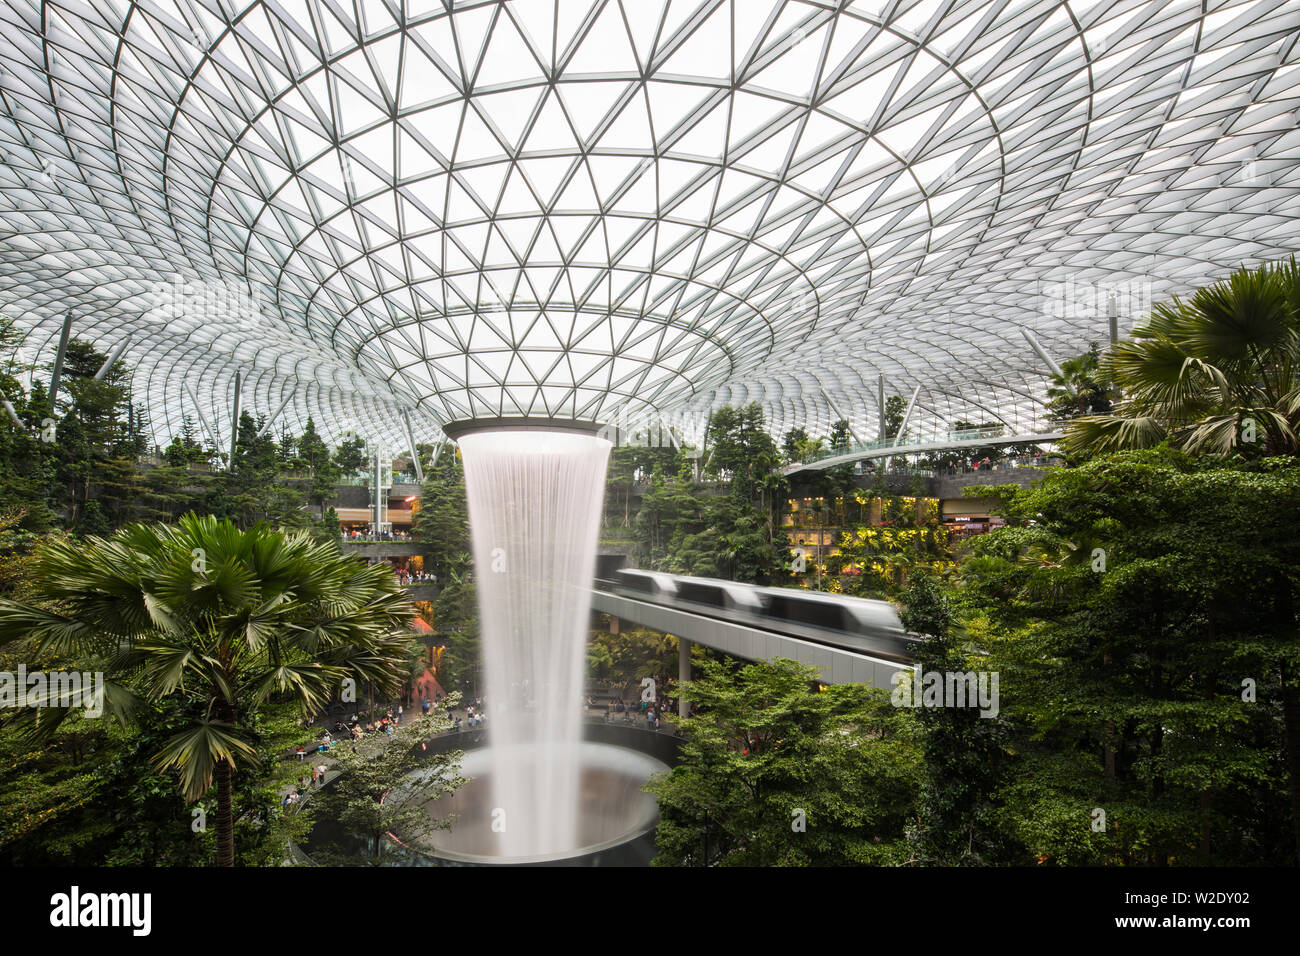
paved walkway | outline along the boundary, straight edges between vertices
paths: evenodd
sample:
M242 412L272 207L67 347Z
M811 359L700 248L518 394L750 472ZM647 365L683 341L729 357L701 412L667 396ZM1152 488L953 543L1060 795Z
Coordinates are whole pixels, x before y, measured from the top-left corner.
M350 727L352 714L361 712L364 708L349 708L316 719L307 729L313 738L305 745L309 750L299 759L292 752L286 756L287 760L298 760L301 765L301 777L307 778L305 787L294 783L287 784L278 794L283 802L283 797L298 788L302 799L338 777L339 772L333 769L334 760L330 751L322 752L310 749L320 745L320 732L329 731L342 748L355 742L334 729L335 721L341 721ZM620 686L610 689L595 687L584 697L583 718L589 721L635 727L652 732L672 734L676 731L676 710L665 710L661 715L660 726L657 731L648 724L643 713L638 708L640 702L624 702L628 709L620 715L611 710L607 719L604 701L617 699ZM469 727L468 714L463 706L452 710L452 719L461 719L461 732L478 729ZM311 781L311 768L322 765L326 767L325 775L317 780L314 786ZM398 725L404 725L410 721L413 711L405 710ZM595 699L595 703L591 705L584 703L587 698ZM490 719L481 730L490 726ZM444 713L445 708L434 708Z

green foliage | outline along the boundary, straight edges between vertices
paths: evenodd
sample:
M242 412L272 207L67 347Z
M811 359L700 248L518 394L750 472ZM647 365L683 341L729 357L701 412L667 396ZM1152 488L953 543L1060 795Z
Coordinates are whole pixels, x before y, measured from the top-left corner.
M1261 514L1300 514L1300 467L1277 458L1252 469L1212 467L1166 449L1100 458L1082 467L1051 472L1039 488L1012 495L1005 509L1015 524L977 540L957 577L967 621L984 621L985 667L1002 671L1003 715L1020 729L1000 801L1003 824L1034 860L1134 864L1220 864L1295 863L1300 856L1291 796L1295 789L1299 705L1300 639L1294 612L1300 544L1286 521L1261 521ZM1092 808L1106 811L1105 831L1090 831ZM1256 700L1243 700L1243 680L1254 681Z
M446 691L458 690L469 696L477 696L480 664L479 625L476 587L470 578L453 573L450 580L443 585L435 605L434 622L439 640L444 646L437 672L438 681Z
M106 707L121 720L141 705L177 698L189 702L191 719L160 745L151 760L158 771L176 772L181 795L195 801L217 783L219 862L227 866L234 860L231 773L258 760L257 741L243 718L273 700L294 700L304 717L322 708L345 678L363 680L391 695L405 682L406 637L403 630L411 614L389 569L340 554L337 541L320 543L305 535L286 536L260 524L243 533L230 523L190 515L176 526L132 525L108 539L91 538L80 543L49 541L39 549L32 570L41 603L0 600L0 642L26 642L32 653L68 656L108 675ZM28 710L15 719L46 714L35 729L49 736L69 712Z
M469 521L463 467L458 454L444 453L426 473L419 505L413 517L413 538L424 545L426 566L443 583L467 570L470 563Z
M706 472L712 478L724 478L730 481L732 495L740 500L757 502L762 508L773 487L772 472L781 461L774 441L765 429L762 408L756 401L742 408L722 407L713 412L708 423L706 442L708 449Z
M587 660L589 676L602 679L621 679L627 683L676 672L678 657L678 641L676 637L646 628L623 625L617 635L603 629L592 631L587 644Z
M284 467L280 459L280 447L269 433L259 434L265 424L244 411L240 418L235 458L232 469L222 475L219 484L220 493L213 509L219 516L231 519L240 527L248 527L261 520L281 527L306 527L311 521L305 513L306 497L300 483L281 482L276 480Z
M891 706L886 693L854 685L833 685L818 692L813 682L817 671L787 660L741 666L704 661L699 678L685 685L682 696L698 706L699 713L681 721L686 737L681 764L647 786L661 802L657 865L888 865L905 861L909 853L904 837L912 796L919 782L921 756L916 724L911 712Z
M1284 263L1239 270L1217 283L1200 289L1188 299L1157 304L1146 322L1133 331L1131 339L1116 344L1098 370L1122 392L1112 414L1091 414L1076 419L1067 426L1065 446L1078 455L1154 446L1167 439L1177 447L1218 456L1238 455L1248 458L1300 454L1300 267L1294 259Z
M200 443L197 428L193 420L188 414L182 418L182 432L175 436L164 452L164 457L168 465L180 468L193 464L208 464L215 455L213 450L203 448Z
M890 395L886 401L885 406L885 437L891 440L898 438L906 438L906 435L899 436L899 431L903 424L903 420L907 405L906 401L899 395Z
M833 423L828 440L829 449L838 453L845 453L850 449L852 442L852 435L849 422L843 418Z
M1008 724L1001 715L989 716L971 706L918 707L916 716L924 729L924 771L918 801L918 821L911 834L919 861L943 865L986 865L1006 857L1007 842L998 823L996 795L1003 772ZM990 671L983 648L967 639L958 626L954 609L933 576L916 575L901 596L905 628L926 638L917 651L915 664L921 674L964 674Z
M646 480L652 475L677 477L688 481L691 471L690 463L681 451L670 444L666 446L647 447L636 445L620 445L611 450L607 471L607 486L604 525L614 524L621 529L631 528L633 521L631 504L634 491L638 483ZM610 514L618 514L616 522L610 521ZM602 532L602 538L610 537L610 532Z
M0 728L0 765L5 768L6 787L0 790L0 859L9 865L117 866L192 866L211 862L216 851L212 824L216 806L208 799L188 804L178 790L173 776L154 767L153 756L165 741L195 719L194 702L174 696L137 709L137 721L128 729L73 713L50 738L37 742L12 724ZM234 813L238 863L245 865L281 865L286 840L311 823L308 816L288 820L280 807L279 792L300 770L298 764L281 761L285 749L301 740L302 729L281 704L245 716L245 731L257 750L257 758L234 775Z
M1049 416L1055 422L1064 423L1086 415L1101 415L1110 413L1116 395L1101 367L1101 358L1097 343L1093 342L1086 353L1060 363L1061 374L1053 374L1047 392L1048 399L1046 406Z
M914 494L907 496L890 491L879 472L871 488L850 487L839 491L829 490L826 482L814 483L810 491L818 492L804 509L790 513L788 527L816 530L820 538L825 532L838 529L838 536L822 554L820 563L812 552L805 570L789 575L801 586L871 598L895 598L914 571L942 572L953 564L948 531L941 525L932 499L924 499L924 490L918 481Z
M766 583L781 575L788 558L788 547L775 522L775 510L785 490L784 478L772 471L781 462L774 442L764 430L760 406L753 404L742 409L722 408L715 411L709 422L705 474L726 483L726 489L709 488L695 482L688 458L673 449L638 449L618 456L617 487L622 488L636 475L649 475L638 512L631 523L635 559L642 567L654 567L681 573ZM624 501L625 518L630 506Z
M321 815L337 821L350 832L366 837L368 852L363 858L338 845L327 846L320 855L329 864L354 863L380 865L387 833L400 833L405 842L422 841L434 830L449 828L451 819L433 820L423 804L455 791L465 782L458 769L463 753L456 750L439 753L427 752L422 745L427 738L451 730L451 721L442 710L435 709L428 714L416 716L403 723L392 735L371 734L356 742L347 742L332 752L333 764L340 775L330 789L320 794ZM422 772L418 803L390 796L418 768ZM458 702L457 695L449 695L445 705L452 706Z
M809 443L812 439L806 429L799 427L788 429L782 440L781 449L786 463L802 461L806 452L810 449Z
M72 338L68 346L57 409L51 409L43 383L36 382L28 395L11 372L0 374L0 388L25 424L19 429L6 417L0 418L0 497L22 511L24 527L37 532L60 526L81 534L105 534L133 522L155 520L173 521L189 510L231 519L244 528L263 520L284 528L303 528L313 524L305 506L309 500L320 506L335 494L339 472L311 421L300 440L286 434L278 444L270 435L257 435L265 423L244 412L239 420L233 468L213 473L210 463L227 459L226 451L204 446L192 417L184 416L181 431L160 454L160 464L147 460L149 421L131 399L129 368L119 360L100 382L93 378L107 357L85 342ZM11 324L0 320L0 344L15 337ZM355 439L339 447L345 461L355 456ZM285 478L295 467L307 473L305 481Z
M675 476L665 480L656 474L645 493L634 526L638 559L644 565L680 573L766 583L783 571L786 546L777 541L769 514L732 496L705 495L691 480Z
M332 459L340 474L344 476L351 476L361 472L366 468L367 459L364 440L355 434L349 434L340 443L336 449Z

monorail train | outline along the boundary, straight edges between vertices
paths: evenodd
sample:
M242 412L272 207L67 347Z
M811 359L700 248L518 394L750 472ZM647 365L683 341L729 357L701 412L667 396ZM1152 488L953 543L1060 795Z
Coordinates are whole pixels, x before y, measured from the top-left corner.
M817 643L860 652L900 663L911 663L919 638L906 632L896 609L889 602L790 588L761 587L749 584L622 568L614 573L614 591L635 598L699 613Z

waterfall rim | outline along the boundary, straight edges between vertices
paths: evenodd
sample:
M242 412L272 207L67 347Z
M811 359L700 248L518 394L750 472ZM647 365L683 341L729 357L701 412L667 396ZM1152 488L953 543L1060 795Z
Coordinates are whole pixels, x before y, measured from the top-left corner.
M466 435L480 432L497 431L533 430L559 432L576 432L599 436L608 428L597 421L566 418L528 417L491 417L459 420L442 424L442 430L449 439L455 441Z
M605 840L532 854L488 854L436 847L437 834L433 835L434 845L420 845L403 841L399 834L388 833L389 839L420 855L450 862L490 866L502 866L557 863L596 855L636 840L655 830L660 818L657 802L652 796L637 818L629 821L627 828ZM584 739L579 743L577 757L582 766L611 770L616 763L623 763L623 769L640 778L643 785L653 775L671 770L671 765L646 752L620 744L602 743ZM494 745L488 744L464 752L470 763L488 762L494 755ZM403 795L406 800L415 794L414 789ZM406 775L408 779L418 774L417 770ZM587 812L599 809L588 805Z

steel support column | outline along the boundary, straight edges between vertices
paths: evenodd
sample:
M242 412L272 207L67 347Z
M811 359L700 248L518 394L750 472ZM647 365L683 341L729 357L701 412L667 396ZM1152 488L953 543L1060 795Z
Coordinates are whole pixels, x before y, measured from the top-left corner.
M294 396L292 390L289 394L278 407L266 420L255 436L259 438L268 431L275 420L285 409Z
M96 373L94 377L94 381L102 381L107 375L113 366L121 357L130 343L131 338L128 334L112 351Z
M232 410L232 430L230 446L230 468L234 468L237 446L239 422L241 413L242 395L242 375L241 371L235 371L234 396Z
M403 410L402 414L406 436L415 474L418 482L423 484L423 470L420 461L409 416L409 412Z
M1065 380L1063 373L1060 367L1048 354L1032 333L1027 329L1021 328L1021 333L1031 348L1048 367L1052 373L1062 380L1064 386L1071 395L1075 394L1075 390L1069 382Z
M51 411L53 414L58 391L60 386L64 363L72 322L72 313L70 309L66 315L62 327L53 366L53 370L49 392L49 399Z
M919 383L915 388L907 406L898 430L894 438L893 444L897 445L901 442L903 434L908 424L921 389Z
M212 445L214 452L219 450L221 444L219 436L213 428L208 423L202 411L201 406L196 396L188 382L183 383L186 392L194 406L195 412L201 426L207 435Z
M883 443L887 438L887 429L885 405L885 378L882 372L878 376L877 390L879 421L879 438Z
M679 662L677 690L678 694L678 716L684 718L688 716L689 710L687 702L681 693L683 685L691 679L691 652L692 642L684 638L679 637Z

